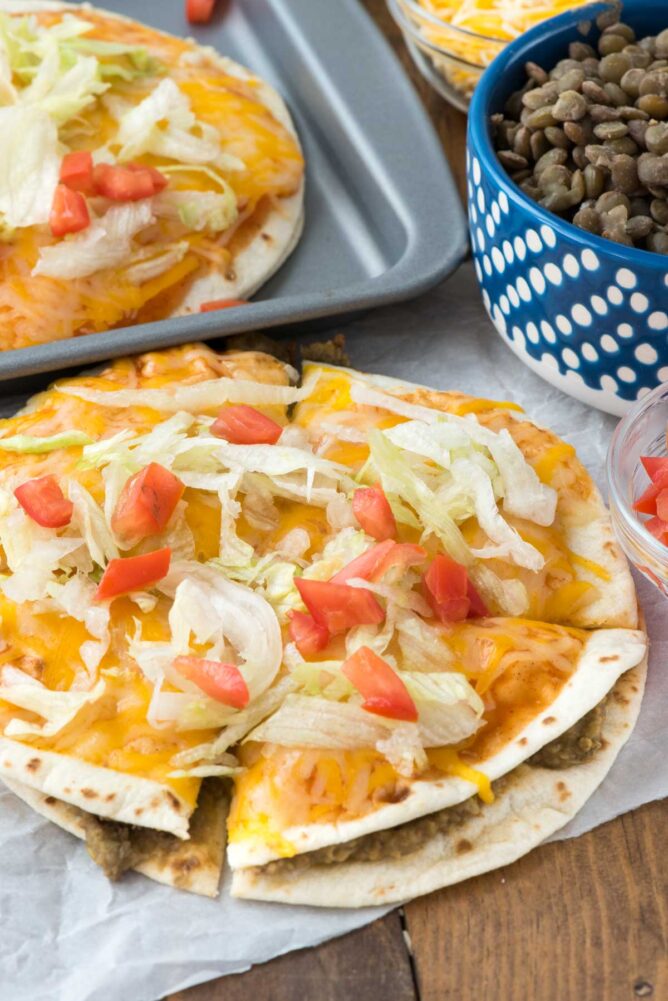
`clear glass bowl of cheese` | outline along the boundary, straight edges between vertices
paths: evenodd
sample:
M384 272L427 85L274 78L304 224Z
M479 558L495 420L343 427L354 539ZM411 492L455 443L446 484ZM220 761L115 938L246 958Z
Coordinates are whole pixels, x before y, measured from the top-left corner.
M449 103L466 112L476 85L485 69L508 43L539 23L581 4L581 0L386 0L390 12L401 30L411 56L420 72Z

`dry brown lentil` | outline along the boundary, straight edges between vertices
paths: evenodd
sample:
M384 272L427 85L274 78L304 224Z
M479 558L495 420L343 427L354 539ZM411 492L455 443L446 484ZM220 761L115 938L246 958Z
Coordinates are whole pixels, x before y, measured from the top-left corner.
M571 43L567 56L550 69L531 62L526 66L527 80L524 87L510 96L503 116L493 116L493 132L499 157L527 195L590 232L600 234L623 245L633 245L668 254L668 27L655 38L636 39L633 30L612 14L596 21L603 30L597 50L582 40Z

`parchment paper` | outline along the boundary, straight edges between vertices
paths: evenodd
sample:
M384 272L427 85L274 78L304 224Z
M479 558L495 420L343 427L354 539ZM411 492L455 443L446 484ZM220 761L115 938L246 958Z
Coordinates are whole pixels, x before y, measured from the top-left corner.
M0 1001L155 1001L175 991L223 974L237 972L291 950L313 945L353 929L385 913L380 909L344 912L230 901L224 885L220 901L214 902L164 888L135 875L114 886L107 882L78 842L44 822L10 794L0 793ZM571 442L601 485L606 449L615 420L565 397L525 368L502 343L485 314L469 262L437 290L413 302L375 312L345 328L352 365L441 388L454 388L476 395L516 399L535 418ZM652 641L652 659L648 685L639 724L605 784L560 837L574 836L641 804L668 795L668 604L645 580L637 581Z

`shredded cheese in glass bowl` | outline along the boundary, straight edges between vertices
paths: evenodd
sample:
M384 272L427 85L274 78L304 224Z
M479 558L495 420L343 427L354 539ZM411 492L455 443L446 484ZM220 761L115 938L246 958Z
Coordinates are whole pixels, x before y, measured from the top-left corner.
M412 57L421 73L451 104L466 112L474 89L482 73L506 44L543 21L580 5L580 0L387 0L388 8L401 30Z

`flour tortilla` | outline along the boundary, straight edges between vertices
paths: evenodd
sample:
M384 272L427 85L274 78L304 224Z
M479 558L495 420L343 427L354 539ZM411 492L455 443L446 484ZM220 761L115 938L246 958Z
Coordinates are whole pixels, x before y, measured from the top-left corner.
M615 539L610 516L599 491L588 472L576 457L571 462L575 479L587 496L578 512L564 520L563 527L568 548L573 552L598 564L607 572L610 579L606 582L583 567L576 567L577 579L593 583L599 591L599 597L574 615L567 625L588 629L600 627L638 628L638 610L634 584L627 561ZM327 369L339 369L370 388L383 390L399 398L434 410L449 411L455 405L470 402L472 398L459 392L440 391L394 378L357 372L352 369L327 365ZM537 424L522 412L499 408L480 413L478 417L481 424L496 429L505 425L522 451L542 452L564 443L552 431ZM307 364L305 372L319 366Z
M549 769L523 764L506 778L494 802L483 806L479 814L469 818L449 832L436 834L415 852L400 858L371 862L354 862L315 866L292 873L270 875L256 869L237 870L233 876L231 895L240 898L327 907L360 907L402 902L512 863L530 851L570 821L578 812L604 779L631 733L639 712L645 683L647 659L642 664L621 676L606 704L602 731L603 745L588 761L569 768Z
M224 858L227 799L218 782L203 784L196 811L191 818L188 841L183 841L167 835L153 853L133 867L136 871L159 883L205 896L217 897ZM14 780L4 777L2 781L10 791L39 814L79 839L86 841L89 819L85 811Z
M258 231L234 257L227 275L220 272L199 274L191 281L179 303L164 318L198 312L202 303L229 298L249 298L279 269L295 248L303 231L304 219L304 180L293 195L275 201ZM283 98L273 87L230 58L222 56L212 47L199 45L190 39L197 47L197 54L202 63L215 63L228 74L242 80L255 80L257 98L292 135L299 146L298 134ZM75 4L50 0L0 0L0 12L11 14L32 14L39 10L70 11L80 14L93 10L110 18L137 23L139 19L133 19L98 6L85 3ZM168 34L150 26L145 26L158 34ZM192 59L190 64L197 65L196 59Z
M90 763L71 755L36 748L29 743L0 736L0 779L23 785L48 798L106 819L169 833L182 840L188 840L191 834L188 826L195 807L175 793L171 786L145 778ZM286 386L294 374L290 367L272 357L256 352L231 352L221 356L202 344L194 344L186 348L147 354L135 359L135 367L148 377L154 375L162 362L167 362L172 354L184 360L205 380L219 375ZM40 393L31 398L20 413L32 413L43 405L44 395Z
M625 630L599 630L589 635L575 670L553 701L542 710L505 745L491 757L476 764L476 768L494 782L513 771L540 749L566 732L604 699L623 674L638 666L646 659L647 643L644 632ZM408 795L399 802L384 804L360 818L332 823L313 823L281 830L281 837L301 853L348 842L358 837L394 827L403 823L464 802L477 792L477 785L460 778L446 776L436 780L415 780L408 788ZM233 870L263 865L282 856L274 846L251 839L229 843L228 862Z

